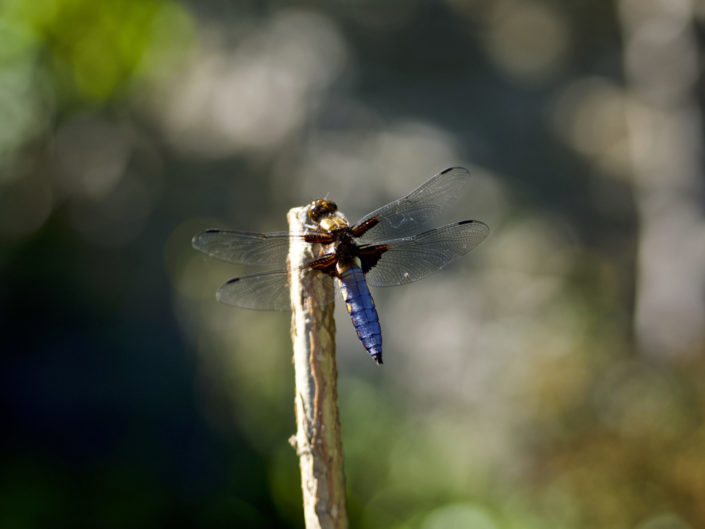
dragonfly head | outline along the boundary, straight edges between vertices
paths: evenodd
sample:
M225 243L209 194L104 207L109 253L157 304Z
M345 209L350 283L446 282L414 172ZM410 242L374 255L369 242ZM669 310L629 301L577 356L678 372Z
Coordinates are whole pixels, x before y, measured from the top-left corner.
M310 221L319 229L330 231L342 229L348 227L348 222L344 215L337 209L337 205L332 201L325 199L321 199L315 201L308 206L308 216Z
M337 210L337 205L332 201L324 199L320 199L313 202L308 209L308 215L310 220L318 225L323 218L334 215Z

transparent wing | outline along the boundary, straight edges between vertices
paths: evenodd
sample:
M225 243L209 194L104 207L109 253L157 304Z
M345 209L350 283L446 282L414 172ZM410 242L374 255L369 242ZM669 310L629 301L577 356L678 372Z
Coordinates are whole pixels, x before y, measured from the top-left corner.
M216 294L216 299L223 303L247 309L262 310L274 310L285 311L290 310L290 300L288 276L284 270L276 272L265 273L240 277L229 280L220 287Z
M424 183L406 196L388 204L372 212L361 219L356 223L356 227L375 220L379 221L360 237L361 242L404 237L417 233L428 227L431 219L457 199L469 181L470 174L467 169L460 167L453 167L439 173Z
M285 268L290 236L287 232L267 233L256 233L218 230L212 229L200 233L193 237L192 244L194 248L210 256L233 263L248 265L256 265L271 266L278 269Z
M287 271L277 271L234 278L221 285L216 294L216 299L220 302L246 309L286 311L291 310L290 297L290 291ZM321 299L321 304L326 305L334 301L336 292L332 290L325 298Z
M383 242L360 249L364 256L367 250L374 254L374 249L378 248L382 254L366 275L367 283L373 286L397 286L416 281L435 271L439 270L455 259L467 253L481 243L489 233L489 227L480 221L468 220L446 225L414 236Z

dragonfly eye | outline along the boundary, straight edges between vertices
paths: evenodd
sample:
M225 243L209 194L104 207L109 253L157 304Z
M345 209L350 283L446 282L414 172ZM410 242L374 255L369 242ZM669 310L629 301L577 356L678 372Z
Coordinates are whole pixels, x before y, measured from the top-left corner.
M312 221L318 224L323 217L331 215L337 211L337 206L334 202L324 199L320 199L313 202L309 208L308 215L311 221Z

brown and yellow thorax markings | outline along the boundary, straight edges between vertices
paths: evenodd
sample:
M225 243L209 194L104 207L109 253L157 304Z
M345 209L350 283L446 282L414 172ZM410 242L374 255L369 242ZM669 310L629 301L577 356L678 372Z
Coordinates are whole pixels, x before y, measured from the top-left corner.
M343 214L339 211L335 203L326 199L320 199L309 204L308 215L310 221L321 230L306 234L304 238L307 242L328 245L329 252L309 264L312 269L316 269L334 277L339 277L345 271L354 266L361 268L364 273L377 263L382 253L386 252L386 246L381 245L369 246L365 245L359 246L355 239L378 223L378 218L371 218L360 225L352 228Z

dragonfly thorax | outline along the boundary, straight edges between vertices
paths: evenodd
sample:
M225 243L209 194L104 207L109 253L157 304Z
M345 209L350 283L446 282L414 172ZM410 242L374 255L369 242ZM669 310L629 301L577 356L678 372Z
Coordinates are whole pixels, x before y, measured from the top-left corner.
M340 274L341 269L346 269L351 266L361 267L359 248L349 227L346 227L335 232L336 241L334 245L337 262L337 270Z

